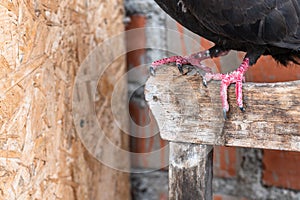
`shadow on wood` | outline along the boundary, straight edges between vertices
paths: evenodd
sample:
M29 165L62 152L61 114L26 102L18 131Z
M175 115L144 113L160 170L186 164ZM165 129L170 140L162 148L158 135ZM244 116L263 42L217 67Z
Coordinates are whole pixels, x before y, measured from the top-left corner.
M148 78L145 91L147 101L159 125L161 137L167 141L194 143L212 145L237 146L245 147L300 151L300 81L277 83L244 83L243 88L244 102L246 109L244 113L240 111L236 103L235 96L234 85L231 85L228 92L229 96L228 99L230 106L227 120L223 119L220 96L220 82L214 81L210 82L207 88L202 85L202 78L198 75L180 75L176 67L162 67L156 71L156 76Z

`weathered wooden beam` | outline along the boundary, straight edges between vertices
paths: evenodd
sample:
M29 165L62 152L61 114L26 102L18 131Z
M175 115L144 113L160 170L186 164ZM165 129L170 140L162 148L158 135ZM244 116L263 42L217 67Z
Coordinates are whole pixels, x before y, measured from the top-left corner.
M203 200L212 200L212 171L213 155L212 146L204 145L199 145L184 143L176 143L170 142L170 153L169 176L169 200L192 200L196 199Z
M202 85L202 78L198 75L180 75L176 67L169 66L158 69L155 77L150 77L146 84L145 95L150 107L158 123L162 138L168 141L194 143L212 145L237 146L245 147L275 149L284 150L300 151L300 81L276 83L244 83L243 88L244 102L246 110L243 114L236 105L234 85L231 85L228 92L230 108L227 121L223 119L220 97L220 82L214 81L210 82L207 88Z

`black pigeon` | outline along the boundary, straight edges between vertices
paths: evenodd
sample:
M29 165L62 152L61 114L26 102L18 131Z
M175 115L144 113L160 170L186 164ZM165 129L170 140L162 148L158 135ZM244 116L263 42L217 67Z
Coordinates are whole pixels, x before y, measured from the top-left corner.
M175 62L182 73L182 65L189 64L208 72L203 77L204 83L213 79L222 81L221 86L221 94L224 117L226 118L226 113L229 109L227 98L227 88L232 83L236 83L236 96L238 105L243 111L242 92L242 85L244 74L251 65L255 64L261 55L270 55L281 64L286 65L291 62L298 64L300 56L300 0L155 0L158 5L169 15L185 27L195 33L215 43L213 47L208 50L200 52L187 56L175 56L159 60L152 63L151 70L153 74L156 68L163 64ZM229 74L212 74L206 67L201 64L202 60L227 54L229 50L245 51L246 55L241 65L234 71Z

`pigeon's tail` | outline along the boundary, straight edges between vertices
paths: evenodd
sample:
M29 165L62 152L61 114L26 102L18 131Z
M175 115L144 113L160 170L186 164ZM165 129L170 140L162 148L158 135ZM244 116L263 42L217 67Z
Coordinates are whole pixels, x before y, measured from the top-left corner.
M293 62L291 63L299 64L300 66L300 51L290 51L292 52L288 52L283 54L272 55L273 58L278 62L284 65L285 66L286 66L290 63Z

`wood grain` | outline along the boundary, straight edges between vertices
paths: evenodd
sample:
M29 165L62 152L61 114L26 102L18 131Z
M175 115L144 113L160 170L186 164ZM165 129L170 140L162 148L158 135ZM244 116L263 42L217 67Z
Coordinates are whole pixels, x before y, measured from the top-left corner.
M204 145L199 145L183 143L176 143L170 142L170 154L169 177L169 200L191 200L198 199L205 200L212 200L212 177L213 150L212 146Z
M214 81L210 82L207 88L202 85L202 78L198 75L180 75L176 67L166 66L156 70L156 76L151 76L147 81L145 90L146 98L159 126L161 135L163 139L175 142L183 142L214 145L236 146L258 148L276 149L283 150L300 151L300 81L285 82L279 83L244 83L243 88L244 101L246 112L241 112L236 104L234 86L236 85L231 85L228 92L230 108L227 121L223 119L219 90L220 90L220 82Z

